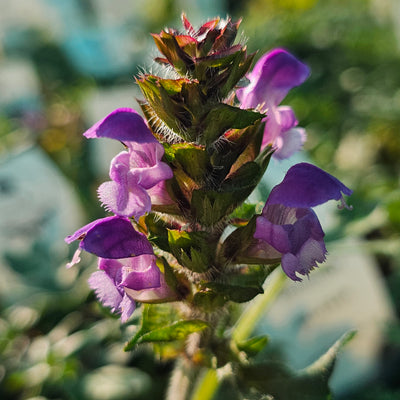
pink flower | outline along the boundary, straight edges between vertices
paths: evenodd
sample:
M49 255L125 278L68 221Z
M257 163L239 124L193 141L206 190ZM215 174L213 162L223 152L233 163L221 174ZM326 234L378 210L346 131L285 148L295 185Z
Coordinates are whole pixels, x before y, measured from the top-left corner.
M309 68L298 60L293 55L282 49L276 49L262 56L248 76L250 81L249 85L236 91L236 94L241 103L241 108L254 108L259 107L267 113L265 128L262 146L272 145L275 150L273 157L280 159L288 158L297 151L300 150L306 138L305 130L297 127L298 122L291 107L285 106L278 106L292 88L301 84L306 80L310 72Z
M261 215L257 217L254 238L260 241L248 251L254 255L266 255L270 258L276 258L280 253L282 267L286 274L293 280L301 280L297 274L306 275L320 263L324 261L327 252L324 241L324 233L317 217L311 207L324 203L332 199L341 201L343 206L346 206L342 194L349 195L353 192L337 179L324 171L308 163L300 163L290 168L282 182L273 188L267 200Z
M133 217L137 219L151 210L151 196L148 191L173 176L171 168L161 160L164 153L164 148L156 139L146 125L142 117L132 109L123 108L117 109L84 133L86 137L91 138L106 137L122 141L126 144L127 150L121 152L112 160L109 173L111 180L100 185L98 192L99 197L106 209L120 216Z

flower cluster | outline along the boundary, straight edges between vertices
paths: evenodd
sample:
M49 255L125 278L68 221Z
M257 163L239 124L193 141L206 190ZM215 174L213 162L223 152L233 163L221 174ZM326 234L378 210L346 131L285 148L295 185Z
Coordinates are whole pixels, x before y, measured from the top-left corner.
M77 264L82 249L99 257L98 269L88 281L102 304L121 314L122 321L126 321L135 309L135 302L156 303L180 300L193 312L180 317L189 320L195 315L213 311L231 301L238 302L248 301L262 291L262 284L271 269L280 262L285 273L293 280L299 280L324 261L327 253L322 229L313 207L332 199L344 202L343 195L350 195L352 191L331 175L310 164L302 163L290 168L282 182L271 190L261 214L249 215L244 203L264 175L271 157L283 159L300 150L306 138L304 129L297 127L298 122L292 108L279 105L291 89L303 83L310 73L309 68L284 49L275 49L261 57L249 73L255 54L248 55L244 45L234 44L239 22L211 20L196 30L183 15L184 33L169 29L152 36L163 56L155 60L176 72L169 79L145 73L136 79L144 97L139 103L144 117L130 108L117 109L84 133L85 138L106 138L120 141L125 147L111 162L108 181L99 186L98 195L106 210L114 215L91 222L65 239L69 243L79 239L79 247L70 265ZM228 225L236 228L230 235L224 234Z

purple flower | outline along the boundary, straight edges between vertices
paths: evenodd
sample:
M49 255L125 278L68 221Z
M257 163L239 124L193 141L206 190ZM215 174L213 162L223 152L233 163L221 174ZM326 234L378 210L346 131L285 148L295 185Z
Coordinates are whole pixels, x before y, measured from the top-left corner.
M324 241L324 233L317 217L311 208L332 199L341 201L342 206L346 206L343 195L349 195L353 192L333 176L310 164L300 163L290 168L282 182L273 188L265 205L261 215L257 218L254 238L261 241L249 252L276 256L276 252L281 253L281 265L286 274L293 280L301 280L296 274L307 275L317 264L324 261L327 253Z
M148 191L173 176L171 168L161 160L164 153L164 148L156 139L146 125L143 119L136 111L126 108L117 109L84 133L87 138L94 138L105 137L123 141L128 150L121 152L112 160L109 173L111 180L102 184L98 189L99 198L107 210L111 211L118 215L128 217L132 216L137 219L146 213L151 211L151 196Z
M278 106L292 88L301 84L306 80L310 72L309 68L298 60L293 55L282 49L276 49L262 56L248 76L250 81L249 85L236 91L236 94L241 103L241 108L254 108L258 107L267 112L267 114L262 147L271 144L275 150L274 157L280 159L287 158L300 149L305 141L306 137L304 128L296 128L298 122L292 109L287 106Z
M93 221L78 230L73 234L67 237L65 241L70 243L76 240L80 240L79 247L72 260L66 267L70 267L80 261L79 255L82 250L92 253L102 258L117 259L132 257L144 254L153 254L153 250L151 245L144 234L137 232L132 225L128 218L116 216L112 216Z
M155 262L156 258L154 255L139 255L141 256L121 259L99 259L99 271L94 272L89 279L89 285L95 292L97 297L105 307L110 307L113 312L120 313L122 322L125 322L131 315L135 308L135 301L127 294L127 290L133 290L139 292L145 292L160 288L161 284L161 273Z

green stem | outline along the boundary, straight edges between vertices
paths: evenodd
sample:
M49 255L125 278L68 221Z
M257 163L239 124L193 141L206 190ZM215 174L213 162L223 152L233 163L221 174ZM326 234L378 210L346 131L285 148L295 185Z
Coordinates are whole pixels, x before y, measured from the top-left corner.
M215 369L208 369L204 371L199 380L192 395L190 400L211 400L213 397L218 387L219 383L217 373Z
M233 331L232 338L236 343L247 340L259 321L265 314L266 309L270 306L283 287L286 280L286 276L282 270L278 267L270 276L265 285L265 292L253 301L242 314L238 321L236 326ZM197 379L197 383L194 390L190 396L190 400L212 400L217 392L220 382L217 371L214 369L206 369Z
M270 276L266 283L264 293L253 300L242 314L237 323L232 334L232 339L237 343L244 341L248 339L258 322L263 317L268 306L270 306L280 291L283 287L286 280L286 276L281 268L277 268Z

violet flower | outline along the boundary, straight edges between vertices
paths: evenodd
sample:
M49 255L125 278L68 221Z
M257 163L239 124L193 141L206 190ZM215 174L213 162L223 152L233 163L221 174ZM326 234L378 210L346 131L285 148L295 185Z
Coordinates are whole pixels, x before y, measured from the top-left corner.
M250 81L249 85L236 91L236 94L241 103L241 108L259 108L267 113L262 147L271 144L275 151L273 157L280 159L284 159L289 157L301 148L306 138L305 130L302 128L296 128L298 122L291 107L287 106L278 106L292 88L301 84L306 80L310 72L309 68L298 60L293 55L282 49L276 49L261 57L250 74L247 76Z
M145 235L135 230L128 218L116 216L112 216L96 220L79 229L73 234L67 237L65 241L70 243L76 240L80 240L80 244L71 261L66 267L70 267L80 261L80 254L83 249L88 252L103 258L118 259L137 256L144 254L153 254L152 246Z
M257 218L254 238L262 241L249 252L262 252L266 254L281 254L281 264L284 271L291 279L297 281L301 280L297 274L306 275L320 263L324 261L327 252L324 241L324 233L317 217L311 208L332 199L341 201L341 207L347 207L342 194L349 195L353 192L333 176L308 163L300 163L290 168L282 182L273 188L267 200L261 215Z
M121 152L112 160L109 173L111 180L100 185L98 192L99 198L107 210L121 216L132 217L137 219L146 213L151 211L151 196L148 191L173 176L171 168L161 160L164 153L164 148L156 139L146 125L142 117L134 110L127 108L122 108L114 111L85 132L84 137L93 138L105 137L122 141L128 149Z
M160 288L161 284L161 273L155 262L156 258L155 255L145 255L115 260L109 259L99 258L99 271L94 272L89 279L89 286L94 290L99 301L106 307L110 307L112 312L116 312L121 314L121 321L124 322L129 318L135 309L135 301L128 295L127 290L133 290L139 292L150 292L155 289Z

